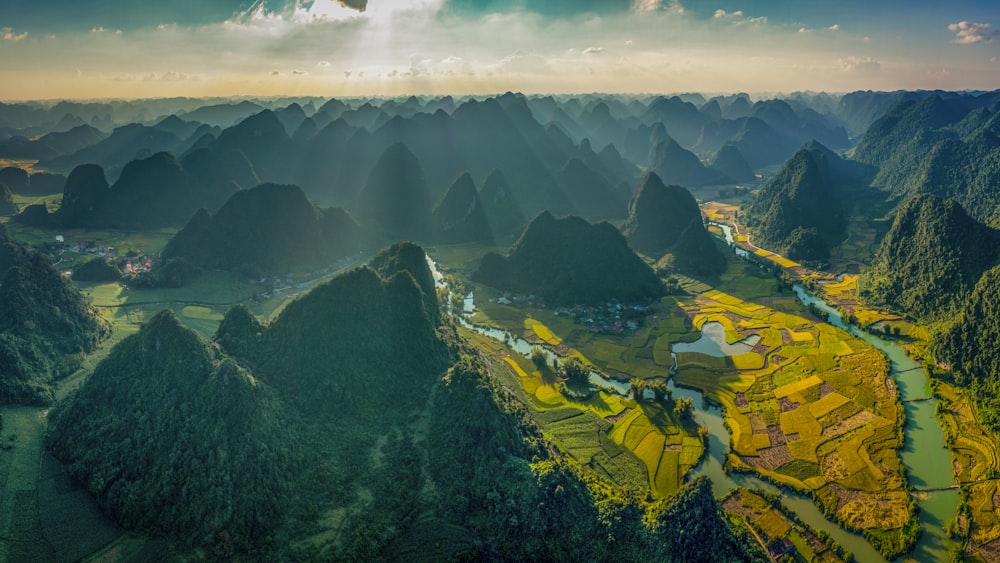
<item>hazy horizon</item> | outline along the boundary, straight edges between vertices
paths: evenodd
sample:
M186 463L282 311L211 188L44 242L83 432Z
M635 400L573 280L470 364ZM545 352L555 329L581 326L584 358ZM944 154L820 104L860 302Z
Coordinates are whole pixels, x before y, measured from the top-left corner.
M148 9L124 1L36 2L9 0L7 13L0 15L0 100L208 97L480 95L511 91L527 93L663 92L760 93L877 90L993 90L1000 74L1000 42L996 41L1000 6L984 0L953 2L810 2L721 0L711 3L676 0L549 1L533 0L505 3L488 0L292 0L264 1L215 0L194 6L186 0L168 0Z

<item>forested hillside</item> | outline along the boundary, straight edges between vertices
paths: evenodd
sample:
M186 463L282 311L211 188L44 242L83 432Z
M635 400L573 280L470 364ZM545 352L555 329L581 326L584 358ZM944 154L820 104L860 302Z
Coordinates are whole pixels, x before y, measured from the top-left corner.
M294 270L317 271L356 251L362 244L359 226L349 214L340 208L319 209L310 202L299 187L291 185L263 184L253 188L237 192L213 215L203 209L199 210L181 231L172 238L162 252L162 260L182 259L201 267L238 271L254 277L280 274Z
M108 333L108 328L81 294L54 269L49 259L10 240L5 228L0 224L0 332L0 404L47 404L53 400L52 385L55 379L67 375L77 368L84 354L92 352Z
M875 307L892 309L924 321L944 318L953 313L969 294L983 273L997 263L1000 234L969 217L957 202L930 195L918 195L912 197L897 210L892 226L880 245L871 265L859 282L860 294L865 301Z
M665 288L649 266L630 249L623 235L609 223L592 224L581 218L573 216L557 219L547 212L543 212L532 221L506 256L492 253L486 255L473 275L474 280L510 292L537 295L552 305L570 305L580 303L600 303L615 299L627 302L648 302L664 294Z
M629 216L623 228L623 233L631 246L655 259L669 253L669 262L680 271L695 274L718 274L725 270L725 259L705 228L697 203L689 191L679 186L673 185L666 186L655 173L650 172L643 178L629 206Z
M945 363L951 370L951 376L957 384L969 390L971 396L975 398L981 420L994 431L1000 431L1000 349L996 344L1000 339L1000 265L989 270L980 278L968 299L963 303L953 324L935 337L932 348L938 360Z

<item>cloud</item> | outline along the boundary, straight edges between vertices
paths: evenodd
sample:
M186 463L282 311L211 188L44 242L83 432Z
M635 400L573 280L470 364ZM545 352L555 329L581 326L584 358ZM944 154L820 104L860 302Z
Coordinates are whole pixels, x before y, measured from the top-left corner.
M828 30L835 31L839 31L841 28L839 24L836 23L828 27Z
M91 29L91 33L103 33L107 30L102 26L98 26Z
M23 40L28 36L28 32L23 32L19 34L15 32L11 27L5 27L0 29L0 35L4 41L19 41Z
M632 0L631 5L631 10L635 12L649 12L662 11L675 14L682 14L686 11L679 0L669 0L667 3L662 0Z
M993 38L998 35L998 30L991 30L991 24L985 23L976 23L965 21L960 22L947 25L949 30L956 32L956 39L952 40L952 43L959 44L973 44L983 42L991 42Z
M869 75L873 75L879 73L881 69L880 63L870 57L858 57L852 56L839 59L839 65L842 71L846 73Z
M733 12L728 12L723 9L717 9L712 17L715 19L724 19L728 17L735 17L742 18L743 14L742 10L738 10Z
M729 22L737 25L748 24L763 24L767 23L767 18L763 16L757 17L746 17L741 9L732 12L728 12L723 9L717 9L714 13L712 18L713 20Z
M536 54L526 53L522 51L518 51L498 61L497 65L500 70L508 73L529 74L546 74L551 72L552 68L546 58Z
M330 62L326 60L322 60L318 62L317 61L316 66L320 68L326 68L331 66Z
M604 47L588 47L581 52L585 55L595 55L600 54L604 52Z
M298 69L294 69L291 71L293 75L303 75L307 74L307 71L302 70Z

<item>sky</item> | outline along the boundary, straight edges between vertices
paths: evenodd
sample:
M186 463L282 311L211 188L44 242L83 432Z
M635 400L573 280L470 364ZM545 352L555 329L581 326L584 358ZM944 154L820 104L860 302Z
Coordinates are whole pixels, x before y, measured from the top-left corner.
M1000 3L995 0L235 0L1 0L0 5L0 100L242 96L393 96L414 94L567 93L662 93L701 92L706 94L918 89L989 90L1000 88Z

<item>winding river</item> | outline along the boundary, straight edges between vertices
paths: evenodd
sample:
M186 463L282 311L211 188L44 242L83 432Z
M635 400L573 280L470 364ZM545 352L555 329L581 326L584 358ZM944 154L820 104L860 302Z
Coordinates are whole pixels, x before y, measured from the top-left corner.
M829 322L884 352L891 363L891 376L896 382L907 416L901 460L907 471L910 486L919 489L946 487L954 484L949 453L946 448L944 434L935 417L936 399L931 398L929 379L920 365L911 359L899 345L870 334L844 323L838 311L797 284L793 290L804 305L812 305L829 315ZM712 481L714 491L718 497L737 487L758 488L781 495L781 503L815 529L824 531L862 562L885 562L884 558L862 536L844 530L826 518L808 496L781 489L752 475L726 472L723 467L729 448L729 434L724 425L721 408L707 402L701 392L693 389L676 387L672 378L669 383L674 396L691 399L696 408L693 416L699 425L708 427L710 431L707 455L692 473L691 477L706 476ZM957 489L916 494L923 533L913 551L905 557L918 561L948 561L948 551L954 545L945 532L945 526L955 515L959 499ZM504 331L472 325L465 317L475 311L474 297L471 292L463 302L462 324L481 333L506 343L508 347L524 355L530 355L533 345ZM627 396L629 392L627 383L607 379L594 371L589 379L595 387L612 388L619 394ZM706 325L702 340L713 341L714 327ZM556 357L550 350L543 348L550 361ZM437 279L436 265L428 258ZM730 232L725 229L728 241L732 240Z

